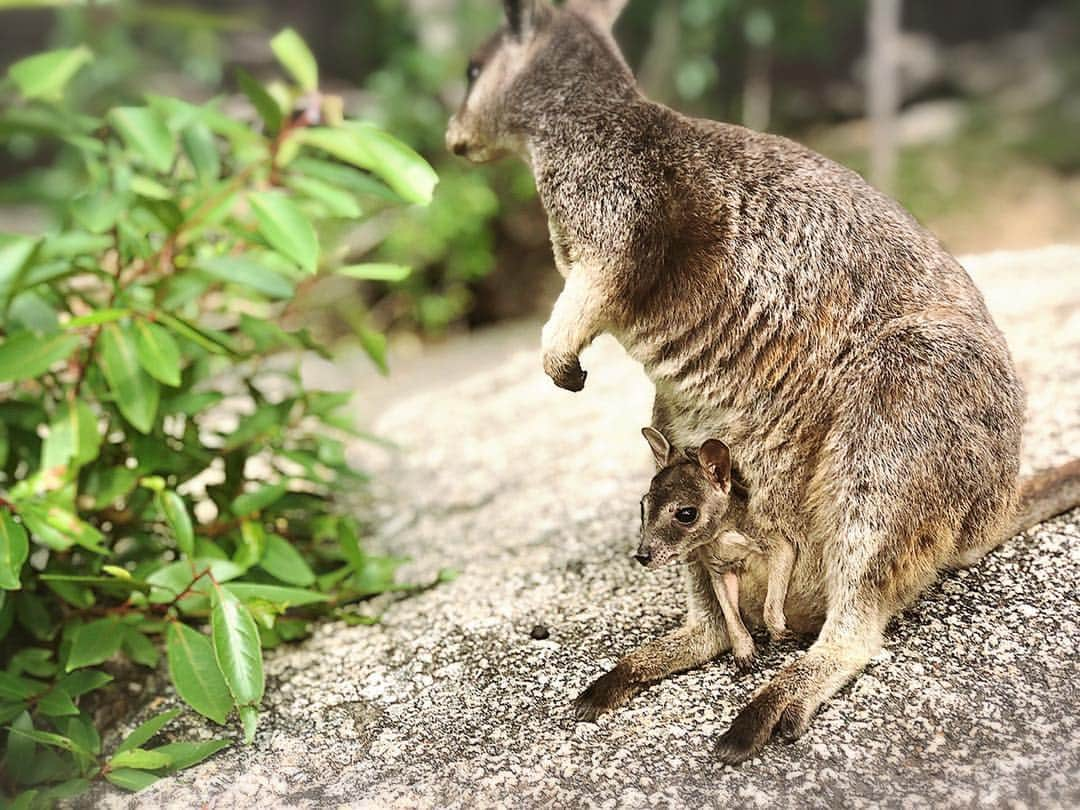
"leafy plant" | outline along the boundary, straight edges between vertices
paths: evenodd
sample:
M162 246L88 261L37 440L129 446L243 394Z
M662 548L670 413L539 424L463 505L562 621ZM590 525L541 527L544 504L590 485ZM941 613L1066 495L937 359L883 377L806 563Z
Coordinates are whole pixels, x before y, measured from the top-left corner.
M377 127L343 118L340 99L319 92L316 61L296 33L285 30L271 42L294 83L265 87L244 75L240 84L262 119L258 127L231 118L215 103L198 106L161 95L93 117L77 111L64 94L68 82L95 57L86 47L46 53L20 61L7 72L13 97L0 118L0 138L49 142L55 151L39 201L52 211L56 225L43 236L0 235L0 631L5 671L0 672L0 723L6 726L1 785L20 807L49 805L100 778L133 790L211 755L227 741L145 746L176 712L154 717L105 757L91 709L124 660L141 667L159 667L162 655L178 695L194 710L219 725L235 712L247 741L253 740L263 691L262 649L305 635L310 619L327 614L364 622L344 606L396 586L395 559L370 555L360 545L360 526L337 505L335 495L364 479L345 460L348 394L305 390L298 371L298 350L323 351L306 333L281 326L297 290L330 273L380 280L407 272L387 265L339 265L326 241L336 222L363 217L389 206L430 202L437 177L415 152ZM365 345L383 366L380 336L372 331Z

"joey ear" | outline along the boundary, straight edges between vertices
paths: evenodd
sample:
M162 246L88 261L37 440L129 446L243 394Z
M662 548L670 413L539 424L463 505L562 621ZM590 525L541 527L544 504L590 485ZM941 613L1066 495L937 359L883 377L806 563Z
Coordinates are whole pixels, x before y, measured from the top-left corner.
M651 427L644 427L641 432L651 447L653 454L658 466L664 467L668 465L674 453L672 446L661 432Z
M567 0L566 6L571 9L591 19L603 28L612 29L620 14L627 4L628 0Z
M724 492L729 493L731 486L731 463L729 447L721 441L714 439L709 439L702 445L697 454L699 463L711 481Z
M503 0L504 9L510 30L517 39L524 39L533 29L536 22L539 0Z

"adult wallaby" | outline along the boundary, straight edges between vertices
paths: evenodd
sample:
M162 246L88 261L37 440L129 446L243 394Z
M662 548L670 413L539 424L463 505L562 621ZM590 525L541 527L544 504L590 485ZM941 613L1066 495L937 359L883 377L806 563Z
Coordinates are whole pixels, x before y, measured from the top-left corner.
M557 268L567 281L542 335L544 369L560 387L579 391L586 380L577 356L603 330L615 335L656 384L653 425L680 448L718 436L730 445L750 493L748 508L756 524L798 550L785 608L790 628L819 635L808 651L757 692L718 743L717 756L730 763L746 759L775 733L799 736L821 704L852 678L880 648L884 625L947 567L968 564L1012 533L1080 502L1080 463L1023 483L1017 481L1024 394L1002 337L966 272L906 211L852 172L791 141L729 125L689 118L642 97L611 33L621 0L569 0L561 7L542 0L505 0L507 22L469 63L469 93L448 127L447 143L454 152L479 162L513 152L530 163L547 213ZM619 705L666 674L700 665L731 647L707 572L691 565L687 576L690 604L686 625L630 654L577 700L586 717ZM760 624L766 571L751 565L740 579L744 614Z

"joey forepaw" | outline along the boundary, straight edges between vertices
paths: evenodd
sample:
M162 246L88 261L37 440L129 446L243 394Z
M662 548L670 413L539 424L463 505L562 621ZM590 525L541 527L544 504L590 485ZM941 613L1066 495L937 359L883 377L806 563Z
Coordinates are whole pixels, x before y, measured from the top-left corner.
M550 354L544 354L544 371L558 387L573 392L578 392L584 389L587 372L581 368L579 360L576 356L561 356Z

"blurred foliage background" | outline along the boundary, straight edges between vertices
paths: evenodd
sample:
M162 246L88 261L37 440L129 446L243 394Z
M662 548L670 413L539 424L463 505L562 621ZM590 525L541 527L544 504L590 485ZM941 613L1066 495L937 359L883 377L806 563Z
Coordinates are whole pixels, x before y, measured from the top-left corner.
M286 24L299 29L316 52L330 90L343 96L348 113L383 125L430 158L441 178L434 205L422 211L389 210L366 219L345 235L350 260L385 261L413 266L412 276L389 286L333 277L307 291L312 312L322 313L312 327L326 338L348 334L361 318L396 335L428 338L541 311L557 291L544 220L526 168L513 162L476 169L448 156L441 145L446 120L463 93L467 54L500 22L498 0L202 0L101 0L79 3L44 0L0 0L0 68L41 48L87 44L99 57L72 93L90 113L154 90L199 101L221 95L242 114L247 103L237 89L235 68L242 67L263 80L274 73L267 35ZM956 252L1032 246L1054 241L1080 241L1080 2L1076 0L985 0L976 6L962 0L904 0L899 51L901 108L896 125L898 165L891 191ZM866 122L866 0L632 0L617 28L618 38L647 93L682 110L788 134L863 172L868 168L869 129ZM7 139L0 153L0 229L32 232L41 227L41 212L24 204L30 190L49 192L48 155L31 139Z

